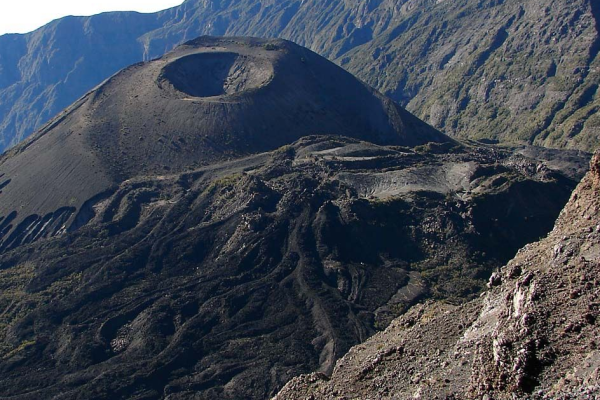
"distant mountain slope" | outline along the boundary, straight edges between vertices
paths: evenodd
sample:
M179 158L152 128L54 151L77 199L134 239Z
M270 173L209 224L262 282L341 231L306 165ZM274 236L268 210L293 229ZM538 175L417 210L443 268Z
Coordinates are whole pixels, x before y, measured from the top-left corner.
M461 137L498 139L502 141L524 141L551 147L573 147L590 150L600 145L600 96L597 92L600 81L600 2L593 0L483 0L456 0L442 2L408 18L362 47L353 50L341 59L341 64L404 105L418 116L447 133Z
M462 137L528 141L550 146L594 149L600 142L596 88L600 82L597 55L600 44L598 29L599 6L592 0L557 1L543 0L488 0L484 1L384 0L293 0L271 1L245 0L239 1L189 0L180 6L157 14L112 13L86 18L67 18L53 22L30 34L0 36L0 150L21 140L101 81L131 63L160 56L178 44L203 34L278 37L292 40L336 61L438 128Z

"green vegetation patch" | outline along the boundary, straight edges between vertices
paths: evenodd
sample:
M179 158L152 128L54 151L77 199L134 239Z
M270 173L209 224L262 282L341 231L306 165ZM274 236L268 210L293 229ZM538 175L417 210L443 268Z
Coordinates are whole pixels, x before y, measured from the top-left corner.
M34 263L26 262L11 268L0 271L0 358L9 358L32 346L36 343L35 337L25 340L16 347L7 342L7 333L14 324L39 306L61 298L72 292L81 281L82 273L74 273L56 281L46 288L37 292L28 291L27 287L36 274L36 267Z

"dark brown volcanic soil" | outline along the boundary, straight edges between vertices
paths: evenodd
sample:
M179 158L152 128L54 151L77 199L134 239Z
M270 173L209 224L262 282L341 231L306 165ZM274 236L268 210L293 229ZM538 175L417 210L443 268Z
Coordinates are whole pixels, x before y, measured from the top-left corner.
M12 246L22 240L10 235L20 223L40 225L39 236L51 235L69 228L86 201L127 179L140 176L168 174L232 158L274 149L310 134L335 134L358 138L381 144L417 145L431 141L449 141L446 137L408 113L334 64L306 49L287 41L240 38L224 39L203 37L185 44L158 60L132 66L120 72L81 99L45 127L34 137L0 159L0 216L5 222L0 228L0 247Z
M88 201L76 221L79 229L49 239L33 241L0 253L0 397L15 399L268 399L294 376L315 371L330 373L336 360L421 299L430 297L458 301L478 295L492 271L508 260L522 246L548 232L575 183L531 160L492 148L431 145L408 148L376 145L342 137L310 136L271 152L200 168L190 172L133 178L121 183L115 191ZM25 235L36 236L36 228L23 231Z

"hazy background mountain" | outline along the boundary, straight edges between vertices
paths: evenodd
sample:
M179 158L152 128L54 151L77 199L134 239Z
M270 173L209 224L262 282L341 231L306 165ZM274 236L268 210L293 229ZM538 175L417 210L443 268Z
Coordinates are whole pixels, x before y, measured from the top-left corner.
M600 136L600 119L596 114L600 104L596 93L600 74L597 56L600 45L598 22L600 7L591 0L560 1L538 0L521 1L429 0L402 1L380 0L331 0L237 1L189 0L180 6L155 14L109 13L91 17L70 17L55 21L32 33L0 36L0 150L17 143L87 91L120 69L136 61L153 59L183 41L202 35L245 35L288 38L335 61L404 105L418 116L449 133L461 137L499 139L505 141L521 140L554 147L595 148Z

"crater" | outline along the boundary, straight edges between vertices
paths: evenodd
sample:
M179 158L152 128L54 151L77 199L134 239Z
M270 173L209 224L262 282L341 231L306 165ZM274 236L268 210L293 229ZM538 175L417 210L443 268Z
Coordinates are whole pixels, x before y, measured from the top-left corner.
M209 52L185 56L175 60L162 69L161 80L169 82L176 90L194 97L210 97L232 95L264 86L269 82L273 75L273 69L270 63L250 58L250 57L231 52Z

